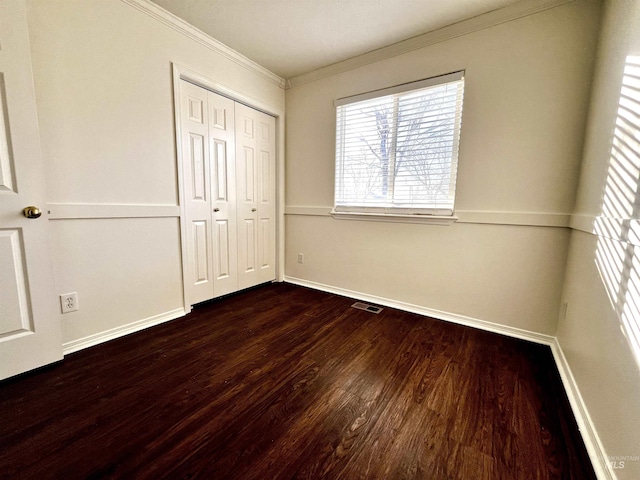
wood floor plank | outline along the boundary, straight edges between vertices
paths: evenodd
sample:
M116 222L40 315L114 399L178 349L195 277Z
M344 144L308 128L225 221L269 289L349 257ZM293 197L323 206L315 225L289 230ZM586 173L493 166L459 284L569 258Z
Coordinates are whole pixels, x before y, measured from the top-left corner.
M76 353L55 365L0 383L0 478L10 479L165 479L438 479L570 479L595 479L548 347L386 308L379 315L351 308L352 299L286 284L271 284L200 305L186 317Z

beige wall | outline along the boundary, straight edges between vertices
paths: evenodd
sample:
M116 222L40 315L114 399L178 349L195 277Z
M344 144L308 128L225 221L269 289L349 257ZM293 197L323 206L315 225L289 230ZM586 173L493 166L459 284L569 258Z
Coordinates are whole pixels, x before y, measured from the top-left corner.
M448 312L543 334L555 335L569 234L566 228L553 228L555 214L567 217L573 208L598 24L599 2L580 1L508 22L308 83L296 84L287 92L286 243L286 274L290 277ZM463 69L467 70L456 201L461 222L448 227L335 220L322 214L332 207L335 148L335 120L334 99ZM509 219L524 218L537 226L514 225ZM298 264L296 253L305 253L305 264ZM461 223L471 219L488 224Z
M123 2L115 0L28 0L28 16L42 148L46 169L49 201L54 218L61 211L70 218L50 221L56 293L78 292L80 311L61 316L64 342L67 347L87 338L142 321L175 316L183 306L178 209L178 196L173 104L172 61L277 111L284 111L284 92L278 84L182 34ZM106 214L125 218L85 219Z
M634 58L640 72L640 3L634 0L609 0L606 5L599 46L579 190L573 226L563 297L568 303L566 318L560 318L558 339L573 373L582 397L608 457L636 457L613 469L619 479L635 479L640 478L640 355L640 338L633 339L632 326L637 329L640 321L640 255L637 231L640 177L640 90L628 90L626 99L620 96L625 68ZM626 125L627 136L620 130L614 134L616 123L620 124L618 110L621 99L628 109L620 115L631 119ZM615 137L622 138L630 148L616 151L612 146L621 142Z
M376 222L353 222L323 217L288 215L286 219L287 242L286 271L288 276L440 311L545 334L554 334L568 236L566 229L520 226L457 224L448 227ZM304 264L297 263L297 252L304 253Z

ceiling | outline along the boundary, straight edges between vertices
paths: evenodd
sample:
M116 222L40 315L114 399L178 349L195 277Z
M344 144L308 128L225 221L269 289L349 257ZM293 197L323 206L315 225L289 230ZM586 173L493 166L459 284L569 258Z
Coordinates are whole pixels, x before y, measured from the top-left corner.
M484 13L516 3L520 0L151 0L155 3L221 42L280 76L287 79Z

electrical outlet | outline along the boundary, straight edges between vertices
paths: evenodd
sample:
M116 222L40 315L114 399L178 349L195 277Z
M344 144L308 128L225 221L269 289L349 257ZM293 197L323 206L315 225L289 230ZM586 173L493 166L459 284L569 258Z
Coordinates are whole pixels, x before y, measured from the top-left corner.
M302 253L298 253L298 263L303 264L304 262L304 254Z
M62 314L67 313L79 310L78 303L77 295L76 291L71 293L65 294L60 295L61 308Z

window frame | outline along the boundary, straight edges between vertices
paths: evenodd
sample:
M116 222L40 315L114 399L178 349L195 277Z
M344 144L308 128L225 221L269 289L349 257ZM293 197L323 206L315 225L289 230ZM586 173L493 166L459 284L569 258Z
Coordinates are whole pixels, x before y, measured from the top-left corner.
M457 221L454 211L460 141L460 129L462 122L462 113L464 97L464 86L465 70L455 72L390 87L341 98L334 101L334 106L336 110L336 148L334 186L334 205L330 213L336 219L385 221L407 223L426 223L442 225L449 225ZM451 167L455 169L455 176L452 181L453 199L452 208L443 208L388 206L339 205L337 201L340 170L344 164L339 158L340 148L339 139L344 139L344 134L340 135L338 131L340 124L338 120L340 112L339 107L368 100L399 94L409 94L410 92L462 80L462 95L459 109L460 117L455 123L455 131L454 135L455 149L454 162L451 162ZM393 122L395 127L397 117L393 116Z

